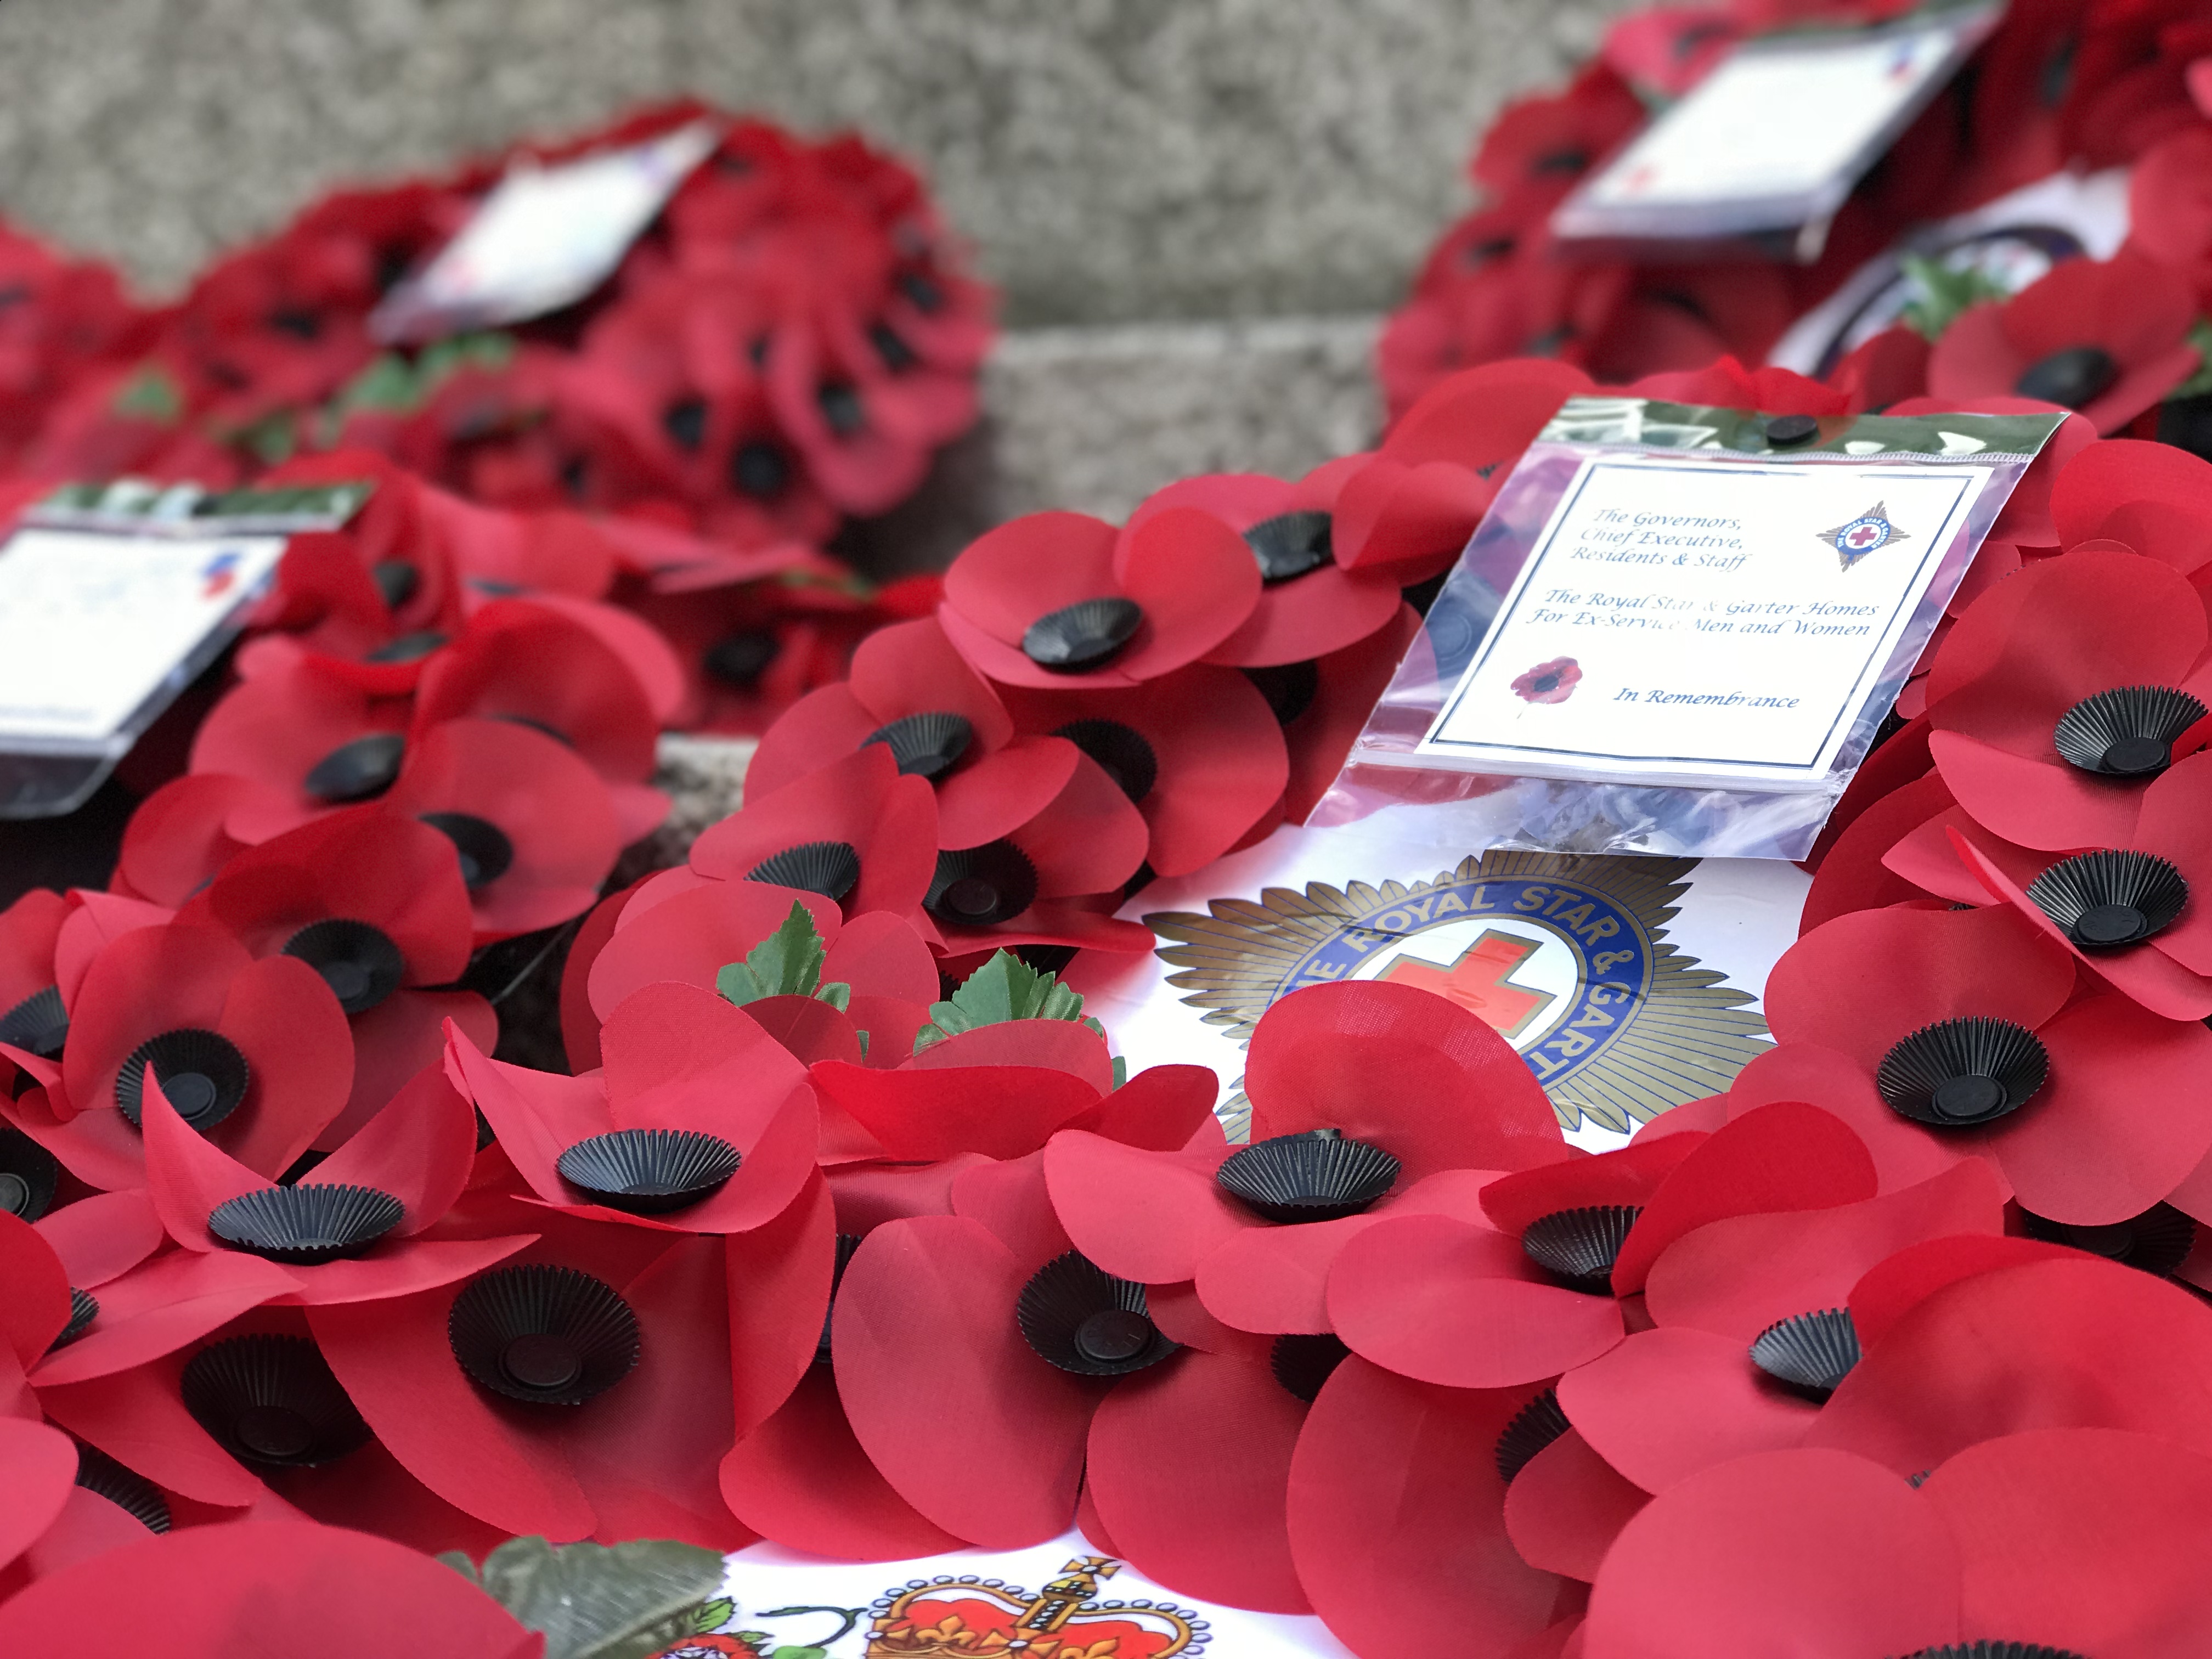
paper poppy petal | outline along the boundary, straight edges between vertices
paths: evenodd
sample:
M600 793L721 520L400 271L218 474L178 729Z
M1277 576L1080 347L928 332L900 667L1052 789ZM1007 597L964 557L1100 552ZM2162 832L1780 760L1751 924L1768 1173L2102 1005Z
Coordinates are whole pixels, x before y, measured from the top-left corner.
M1974 1275L1947 1285L1911 1306L1844 1380L1807 1435L1807 1443L1851 1449L1905 1475L1932 1468L1966 1447L2002 1435L2051 1427L2106 1427L2160 1435L2212 1455L2212 1323L2187 1291L2130 1268L2075 1253L2070 1259L2039 1261Z
M152 1200L170 1237L189 1249L204 1252L224 1248L208 1231L208 1217L222 1204L246 1194L270 1189L275 1183L243 1165L185 1124L168 1102L150 1066L147 1066L142 1103L142 1133L145 1141L149 1188Z
M50 1243L29 1224L8 1212L0 1212L0 1279L8 1287L6 1304L0 1308L0 1338L15 1354L17 1364L27 1370L35 1365L70 1321L70 1281L64 1266Z
M732 1512L742 1522L776 1544L837 1559L862 1561L911 1559L958 1549L963 1540L924 1518L887 1483L853 1435L828 1365L815 1365L771 1415L739 1439L720 1462L721 1489Z
M218 1127L215 1139L246 1167L273 1178L292 1165L343 1107L351 1090L353 1041L346 1016L319 974L300 959L278 956L252 963L232 978L216 1030L245 1053L254 1072L247 1107Z
M537 1533L557 1542L590 1537L596 1523L592 1509L560 1459L531 1436L510 1431L501 1413L453 1360L446 1334L453 1291L442 1288L385 1301L313 1307L307 1316L316 1341L342 1386L384 1446L431 1491L459 1509L511 1533Z
M1371 1214L1290 1226L1260 1225L1241 1231L1206 1254L1199 1264L1194 1286L1208 1313L1237 1329L1266 1334L1316 1334L1334 1329L1327 1294L1331 1270L1347 1243L1385 1218Z
M1077 513L1051 512L1027 514L995 527L969 544L945 573L945 605L962 619L1009 647L1018 647L1027 628L1041 616L1073 603L1114 591L1111 572L1116 532L1105 522Z
M1082 1079L1044 1066L1007 1066L888 1071L831 1061L813 1067L813 1084L824 1098L848 1113L896 1158L936 1158L969 1150L995 1158L1017 1158L1040 1148L1058 1127L1096 1103L1098 1092Z
M1874 1087L1872 1076L1847 1056L1813 1043L1784 1042L1754 1058L1737 1077L1724 1101L1730 1119L1779 1102L1790 1101L1813 1104L1840 1119L1858 1136L1875 1162L1880 1191L1894 1191L1933 1178L1961 1159L1984 1151L1982 1142L1964 1136L1940 1133L1903 1117L1887 1105ZM1672 1112L1656 1121L1664 1125Z
M1884 857L1902 838L1955 804L1941 775L1932 772L1867 807L1832 843L1820 864L1800 918L1801 934L1855 911L1875 909L1925 896L1927 890L1886 863Z
M143 1522L108 1498L82 1486L70 1486L56 1519L25 1553L23 1564L33 1581L112 1550L143 1541L150 1532Z
M216 1443L185 1410L178 1392L182 1361L171 1358L76 1383L41 1387L37 1401L51 1419L173 1494L231 1510L250 1505L266 1494L267 1488Z
M1627 1481L1592 1450L1577 1431L1571 1428L1524 1464L1506 1490L1504 1521L1515 1547L1532 1566L1587 1582L1595 1579L1604 1556L1627 1522L1651 1500L1650 1495Z
M2078 1000L2038 1031L2051 1058L2051 1079L2036 1098L1982 1131L1988 1149L2027 1208L2055 1220L2094 1224L2123 1221L2148 1208L2178 1187L2212 1147L2212 1034L2197 1023L2162 1019L2123 997L2103 994ZM2148 1099L2160 1103L2154 1114L2143 1109Z
M448 1079L483 1115L515 1170L541 1200L556 1204L568 1203L572 1196L557 1173L556 1160L567 1147L593 1135L611 1132L615 1126L606 1105L603 1077L598 1073L580 1079L562 1078L491 1060L459 1028L448 1028L446 1068Z
M68 1284L93 1290L136 1267L161 1246L166 1236L148 1193L143 1190L95 1194L52 1211L33 1225L58 1257L67 1273Z
M2059 761L2025 757L1964 732L1936 731L1929 735L1929 749L1947 789L1990 832L2023 845L2054 850L2091 846L2124 844L2133 838L2142 791L2114 787Z
M1113 1088L1114 1066L1104 1038L1085 1024L1071 1020L1036 1018L994 1022L935 1041L904 1064L908 1072L1006 1066L1047 1066L1078 1078L1102 1094Z
M32 1369L33 1383L42 1390L136 1368L187 1346L248 1310L294 1293L301 1282L291 1271L256 1257L227 1251L218 1254L174 1252L155 1258L100 1288L99 1314L85 1334L67 1346L51 1352Z
M1647 1492L1660 1492L1703 1469L1749 1455L1796 1444L1819 1413L1814 1405L1769 1382L1751 1362L1745 1341L1686 1328L1661 1328L1632 1334L1606 1354L1561 1377L1557 1386L1560 1407L1589 1445L1622 1475Z
M1032 1272L1074 1247L1055 1214L1047 1190L1042 1151L1011 1161L985 1160L972 1164L955 1176L950 1191L954 1214L982 1224L1008 1248L1026 1272Z
M1443 1217L1421 1216L1382 1220L1345 1243L1328 1274L1328 1310L1335 1331L1358 1353L1403 1375L1454 1388L1503 1389L1535 1382L1595 1359L1617 1344L1624 1334L1619 1305L1613 1299L1565 1290L1547 1282L1514 1237Z
M1988 1164L1968 1160L1917 1186L1855 1204L1809 1212L1737 1216L1711 1223L1678 1239L1656 1260L1645 1283L1646 1310L1661 1326L1689 1326L1749 1342L1773 1323L1801 1314L1843 1306L1860 1276L1900 1249L1929 1239L1972 1234L1996 1237L2004 1230L2004 1196Z
M1079 751L1066 785L1043 810L1007 836L1035 866L1040 899L1116 892L1130 880L1145 860L1149 833L1146 821L1121 789L1094 760Z
M316 1148L328 1152L344 1143L426 1067L441 1063L447 1020L466 1032L482 1049L496 1045L500 1015L488 1000L475 992L401 989L374 1008L349 1018L356 1054L353 1081L347 1104L316 1139Z
M1220 1091L1219 1079L1206 1066L1178 1064L1149 1066L1104 1096L1091 1110L1070 1121L1069 1129L1091 1131L1127 1146L1168 1152L1184 1148L1214 1123L1213 1109Z
M1248 1052L1244 1088L1254 1103L1253 1139L1334 1127L1349 1137L1375 1142L1400 1159L1406 1184L1442 1168L1468 1167L1514 1170L1565 1160L1565 1149L1551 1103L1522 1060L1492 1029L1458 1005L1413 988L1361 981L1305 988L1276 1002L1259 1023ZM1393 1085L1378 1091L1373 1079L1388 1076ZM1460 1102L1481 1102L1480 1113L1466 1111Z
M1544 1216L1572 1208L1601 1206L1643 1206L1676 1166L1703 1142L1701 1134L1686 1133L1634 1141L1626 1147L1500 1177L1480 1188L1480 1209L1500 1231L1516 1240L1530 1224Z
M1044 1149L1043 1165L1054 1211L1079 1249L1109 1273L1152 1285L1190 1280L1211 1249L1255 1224L1218 1187L1213 1172L1224 1153L1174 1154L1139 1150L1091 1133L1067 1129L1054 1135Z
M995 751L1012 739L1013 724L994 690L963 661L933 618L926 618L877 629L854 650L849 682L852 693L879 726L917 713L951 713L967 720L971 729L971 742L985 752Z
M1619 1294L1641 1290L1652 1265L1669 1244L1694 1229L1729 1216L1772 1211L1816 1210L1869 1199L1875 1192L1875 1167L1864 1146L1842 1121L1816 1107L1782 1102L1736 1118L1692 1152L1659 1187L1632 1229L1613 1265L1613 1285Z
M1561 1581L1524 1563L1506 1536L1494 1451L1498 1435L1534 1391L1472 1392L1436 1387L1397 1376L1353 1356L1338 1366L1314 1403L1291 1464L1287 1506L1291 1548L1302 1589L1334 1634L1361 1655L1446 1654L1499 1659L1552 1622Z
M824 942L834 945L842 921L835 902L770 884L736 879L708 883L642 909L627 912L600 949L589 970L589 997L593 1012L604 1024L626 999L655 981L680 981L711 992L720 968L744 957L788 919L793 903L802 904Z
M2069 1247L2021 1237L1975 1234L1928 1240L1905 1248L1869 1269L1851 1289L1847 1305L1863 1348L1873 1348L1906 1311L1948 1285L1981 1273L2042 1261L2071 1259Z
M1067 1528L1074 1509L1095 1387L1049 1364L1029 1349L1011 1315L1026 1276L1012 1253L980 1224L957 1217L927 1217L891 1224L870 1233L848 1267L833 1310L833 1353L840 1395L859 1443L896 1490L933 1522L967 1541L991 1548L1014 1548L1048 1540ZM957 1479L949 1479L942 1446L958 1445Z
M925 1004L936 999L939 989L938 974L929 949L905 918L881 911L854 915L830 941L822 976L824 982L846 982L859 994Z
M1354 643L1387 624L1401 603L1398 586L1385 575L1359 575L1333 565L1325 565L1274 587L1265 587L1246 623L1206 654L1205 660L1214 665L1264 666L1303 662Z
M1264 1366L1237 1358L1189 1352L1121 1384L1104 1400L1091 1424L1085 1481L1103 1522L1133 1566L1173 1591L1207 1601L1278 1614L1310 1612L1291 1559L1285 1507L1289 1472L1307 1412Z
M830 1302L836 1248L836 1218L828 1185L818 1175L811 1177L783 1212L766 1224L725 1237L732 1402L737 1435L741 1437L769 1418L813 1364Z
M1596 1576L1583 1636L1585 1659L1708 1659L1711 1655L1801 1652L1903 1654L1954 1641L1961 1634L1958 1551L1938 1511L1902 1480L1869 1462L1831 1451L1777 1451L1747 1457L1694 1476L1660 1497L1629 1522Z
M937 836L935 796L926 779L899 775L888 744L872 744L768 794L750 796L738 812L705 830L692 846L690 867L701 875L734 883L743 881L759 862L794 845L828 840L844 842L860 854L860 876L842 905L852 915L878 909L904 915L919 905L934 874Z
M2180 1449L2162 1437L2098 1429L2056 1429L2007 1437L1966 1449L1939 1468L1922 1492L1959 1540L1962 1630L2033 1629L2039 1641L2069 1650L2138 1659L2185 1651L2212 1620L2212 1599L2201 1565L2212 1535L2212 1459Z
M329 1659L370 1659L402 1651L420 1659L526 1659L542 1651L543 1640L468 1578L404 1546L337 1527L256 1525L243 1534L230 1528L184 1528L96 1556L41 1579L0 1607L0 1647L25 1655L69 1652L86 1659L131 1659L145 1650L148 1632L159 1631L161 1651L175 1659L213 1659L245 1651L313 1650Z
M1994 1017L2034 1030L2063 1006L2075 984L2070 955L2040 939L2032 923L1997 905L1969 912L1885 908L1843 916L1807 933L1784 953L1770 975L1763 1009L1778 1041L1814 1043L1846 1053L1870 1073L1894 1042L1927 1024L1959 1017Z
M348 1141L315 1168L311 1179L319 1183L363 1185L393 1194L406 1206L406 1216L396 1231L401 1237L418 1233L443 1216L466 1184L475 1153L476 1121L470 1103L453 1088L437 1060L420 1072Z
M1049 806L1073 778L1080 751L1061 738L1032 737L1011 739L1005 746L937 780L938 845L946 849L971 848L1011 835Z
M1193 1284L1147 1285L1147 1313L1161 1333L1177 1343L1208 1353L1238 1358L1265 1367L1272 1362L1274 1339L1271 1336L1233 1328L1212 1316L1198 1298Z

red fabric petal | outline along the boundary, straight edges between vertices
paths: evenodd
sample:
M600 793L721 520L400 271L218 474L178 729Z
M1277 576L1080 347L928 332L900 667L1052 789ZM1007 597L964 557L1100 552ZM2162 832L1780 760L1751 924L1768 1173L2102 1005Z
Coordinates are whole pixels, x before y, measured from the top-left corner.
M862 1449L848 1422L829 1366L813 1365L775 1412L735 1444L721 1461L721 1489L732 1513L747 1526L778 1545L842 1560L901 1560L939 1554L959 1548L963 1540L924 1518L891 1487Z
M1978 1274L1935 1291L1902 1314L1838 1389L1807 1436L1807 1443L1844 1447L1905 1475L1934 1467L1966 1446L2005 1434L2051 1427L2110 1427L2160 1435L2212 1455L2212 1320L2186 1291L2139 1272L2076 1253L2071 1259L2041 1261Z
M1325 565L1277 586L1263 587L1257 604L1244 624L1205 656L1208 663L1235 666L1263 666L1302 662L1352 645L1387 624L1401 603L1400 590L1387 573L1356 573L1332 565Z
M1708 1659L1717 1654L1899 1655L1954 1640L1961 1634L1958 1552L1936 1509L1899 1479L1864 1460L1828 1451L1777 1451L1709 1469L1662 1495L1627 1524L1597 1575L1583 1634L1586 1659Z
M1602 1357L1564 1376L1557 1385L1560 1406L1592 1448L1621 1474L1645 1491L1659 1492L1705 1468L1753 1453L1796 1445L1819 1413L1812 1403L1771 1383L1752 1364L1745 1341L1687 1328L1662 1328L1632 1334Z
M1893 1253L1924 1240L1972 1234L1996 1237L2003 1231L2004 1196L1989 1164L1970 1159L1919 1185L1860 1203L1809 1212L1736 1217L1712 1223L1678 1239L1656 1261L1645 1284L1646 1308L1657 1324L1690 1326L1749 1342L1778 1320L1843 1305L1861 1276Z
M1339 1365L1313 1405L1292 1460L1288 1486L1289 1534L1301 1586L1333 1633L1365 1656L1455 1655L1468 1659L1501 1659L1552 1622L1560 1581L1525 1564L1506 1536L1494 1454L1498 1436L1534 1391L1467 1392L1416 1382L1354 1358Z
M1310 1612L1292 1562L1285 1516L1285 1491L1306 1409L1261 1364L1207 1354L1188 1352L1119 1384L1097 1410L1089 1436L1085 1486L1108 1531L1132 1565L1178 1594L1272 1613Z
M1592 1450L1578 1432L1571 1428L1523 1465L1506 1490L1504 1523L1517 1552L1534 1567L1588 1582L1595 1579L1600 1564L1622 1529L1651 1499L1650 1495L1624 1479Z
M1539 1381L1595 1358L1620 1341L1623 1333L1619 1305L1611 1298L1564 1290L1548 1282L1513 1237L1444 1217L1385 1218L1346 1243L1328 1274L1328 1310L1335 1331L1356 1352L1403 1375L1454 1388L1504 1389Z
M1961 1629L1966 1632L2029 1630L2049 1646L2120 1659L2157 1659L2192 1650L2212 1626L2212 1594L2201 1567L2212 1540L2212 1459L2183 1451L2165 1438L2096 1429L2060 1429L2013 1436L1971 1447L1940 1467L1922 1492L1956 1538L1961 1565Z
M1863 1143L1839 1119L1813 1106L1782 1102L1736 1118L1692 1152L1660 1186L1634 1224L1615 1262L1612 1280L1618 1293L1641 1290L1652 1265L1668 1245L1694 1229L1730 1216L1763 1212L1824 1209L1872 1197L1875 1190L1875 1166Z
M483 1113L504 1155L532 1192L549 1203L567 1204L571 1197L557 1174L556 1159L569 1145L613 1128L600 1076L569 1079L490 1060L457 1029L449 1030L446 1066L449 1080Z
M833 1311L833 1350L839 1393L858 1442L895 1489L933 1523L972 1543L1002 1550L1045 1541L1066 1528L1074 1510L1095 1388L1040 1359L1026 1345L1011 1313L1026 1276L1012 1254L981 1224L956 1217L928 1217L890 1224L870 1234L848 1267Z
M1381 1146L1400 1159L1407 1185L1437 1170L1456 1167L1515 1170L1563 1161L1567 1154L1550 1101L1518 1055L1490 1026L1456 1004L1413 988L1360 981L1304 988L1276 1001L1259 1022L1248 1052L1244 1086L1253 1103L1253 1139L1328 1127ZM1381 1076L1392 1079L1387 1091L1373 1086Z

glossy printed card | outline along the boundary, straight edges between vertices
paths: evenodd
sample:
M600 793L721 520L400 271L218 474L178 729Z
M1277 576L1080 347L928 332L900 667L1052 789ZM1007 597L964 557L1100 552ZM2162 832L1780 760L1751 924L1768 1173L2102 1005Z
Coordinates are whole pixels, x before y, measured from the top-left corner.
M1582 463L1485 641L1415 753L1520 775L1703 786L1752 781L1777 790L1820 788L1865 698L1992 471L1970 465L1798 467L1627 455L1593 457Z
M2058 423L2057 416L1778 416L1626 397L1570 398L1522 457L1462 554L1310 823L1343 826L1396 805L1419 807L1436 837L1475 850L1801 859L1870 747L2005 500Z

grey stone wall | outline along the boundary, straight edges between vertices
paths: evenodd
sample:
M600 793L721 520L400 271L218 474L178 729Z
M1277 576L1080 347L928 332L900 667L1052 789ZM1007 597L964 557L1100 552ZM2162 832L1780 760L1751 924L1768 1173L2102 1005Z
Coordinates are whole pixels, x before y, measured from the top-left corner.
M1506 94L1556 76L1589 47L1620 0L9 0L0 9L0 207L69 244L113 258L155 289L175 286L214 250L266 228L334 183L429 166L527 131L572 130L641 99L687 90L815 130L856 123L918 158L1006 295L1012 325L1370 311L1389 306L1435 229L1468 200L1462 167L1470 137Z

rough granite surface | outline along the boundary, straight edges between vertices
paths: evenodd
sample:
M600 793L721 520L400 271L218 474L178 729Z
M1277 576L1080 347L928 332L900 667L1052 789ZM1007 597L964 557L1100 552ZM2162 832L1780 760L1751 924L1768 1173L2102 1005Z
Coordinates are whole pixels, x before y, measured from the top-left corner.
M1462 165L1472 136L1510 93L1557 78L1591 48L1617 0L11 0L0 9L0 208L70 245L115 258L155 289L173 289L213 252L265 230L336 183L434 167L526 132L572 131L642 100L688 91L816 131L857 124L918 159L1006 295L1012 324L1326 313L1387 307L1441 223L1469 200Z

